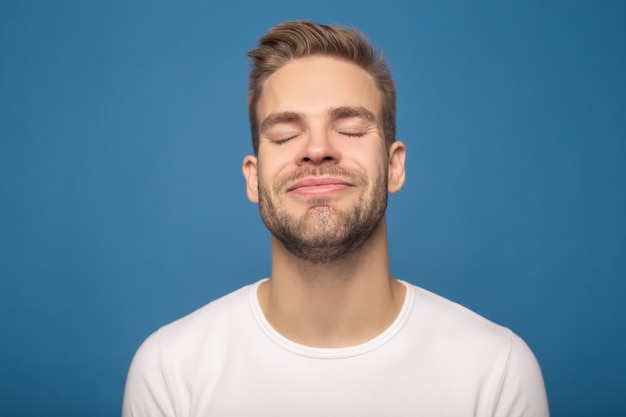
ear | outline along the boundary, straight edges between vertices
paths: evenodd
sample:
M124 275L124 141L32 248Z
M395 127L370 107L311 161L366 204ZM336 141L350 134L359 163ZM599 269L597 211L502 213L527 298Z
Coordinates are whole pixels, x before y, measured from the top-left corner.
M249 155L244 158L242 165L243 174L246 180L246 189L247 195L250 201L254 203L258 203L258 180L257 157Z
M401 189L405 181L405 170L406 148L405 143L398 141L391 144L389 151L388 183L388 193L395 193Z

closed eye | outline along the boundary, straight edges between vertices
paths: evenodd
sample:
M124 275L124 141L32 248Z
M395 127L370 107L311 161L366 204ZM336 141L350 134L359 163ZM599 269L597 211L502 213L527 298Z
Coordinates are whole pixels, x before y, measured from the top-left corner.
M294 136L290 136L282 138L273 139L272 141L274 144L281 145L291 140L296 138L299 135L292 135Z
M355 132L349 131L340 131L339 133L342 135L349 137L361 137L365 135L365 133L360 131Z

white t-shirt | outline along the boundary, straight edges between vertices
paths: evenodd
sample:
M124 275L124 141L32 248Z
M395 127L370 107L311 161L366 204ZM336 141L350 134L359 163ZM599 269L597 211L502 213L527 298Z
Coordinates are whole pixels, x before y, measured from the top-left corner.
M257 297L259 281L214 301L185 317L161 328L144 342L134 357L127 379L123 409L123 417L194 416L278 417L337 416L422 416L461 417L468 416L545 417L549 415L543 379L537 361L525 343L511 331L495 324L457 304L408 283L404 305L396 320L380 335L362 344L345 348L312 348L292 342L275 331L263 316Z

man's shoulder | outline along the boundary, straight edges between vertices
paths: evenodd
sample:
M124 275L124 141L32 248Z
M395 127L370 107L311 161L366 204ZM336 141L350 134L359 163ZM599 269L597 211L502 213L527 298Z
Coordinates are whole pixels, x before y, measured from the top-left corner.
M193 346L200 345L203 340L214 340L218 338L223 340L225 334L232 332L233 329L240 328L251 321L252 315L250 305L250 294L257 286L258 282L240 288L218 298L188 314L158 329L152 336L158 338L161 348L177 350L177 346Z
M223 319L232 319L249 310L250 294L258 285L260 281L255 283L246 285L209 302L203 306L180 318L162 327L161 331L178 331L186 329L188 327L194 327L199 324L219 321Z
M524 341L510 329L496 323L457 303L419 287L410 285L413 292L413 305L410 322L410 330L403 335L405 343L412 344L431 357L441 359L448 363L456 363L461 367L469 367L477 376L487 371L494 371L498 374L502 374L507 366L511 366L511 362L532 365L536 362L532 353Z
M527 415L548 416L547 404L541 371L532 351L520 337L508 328L495 323L459 304L422 288L409 284L413 302L409 324L401 339L403 344L414 347L413 354L414 362L407 362L406 367L413 366L413 373L425 373L430 375L429 384L435 384L434 379L438 379L442 385L461 385L468 382L465 386L480 387L483 393L489 393L491 399L498 399L493 404L494 409L490 415L518 415L514 411L515 407L527 408Z
M413 284L407 284L413 293L413 319L420 326L421 332L428 334L433 340L453 338L459 342L468 341L477 342L481 341L486 344L506 346L511 344L513 335L509 329L494 322L458 303Z

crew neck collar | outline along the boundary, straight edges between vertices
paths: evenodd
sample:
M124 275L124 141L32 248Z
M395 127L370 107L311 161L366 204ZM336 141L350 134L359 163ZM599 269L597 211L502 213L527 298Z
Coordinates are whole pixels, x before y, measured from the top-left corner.
M399 333L408 319L414 300L414 294L410 286L405 281L398 281L406 287L404 302L399 313L392 323L382 333L367 341L353 346L338 348L320 348L303 345L290 340L282 335L271 326L262 311L258 298L258 289L261 283L268 279L263 279L250 286L249 295L249 301L252 312L261 330L270 340L273 343L281 348L298 355L311 358L324 359L339 359L362 355L377 349L387 343Z

